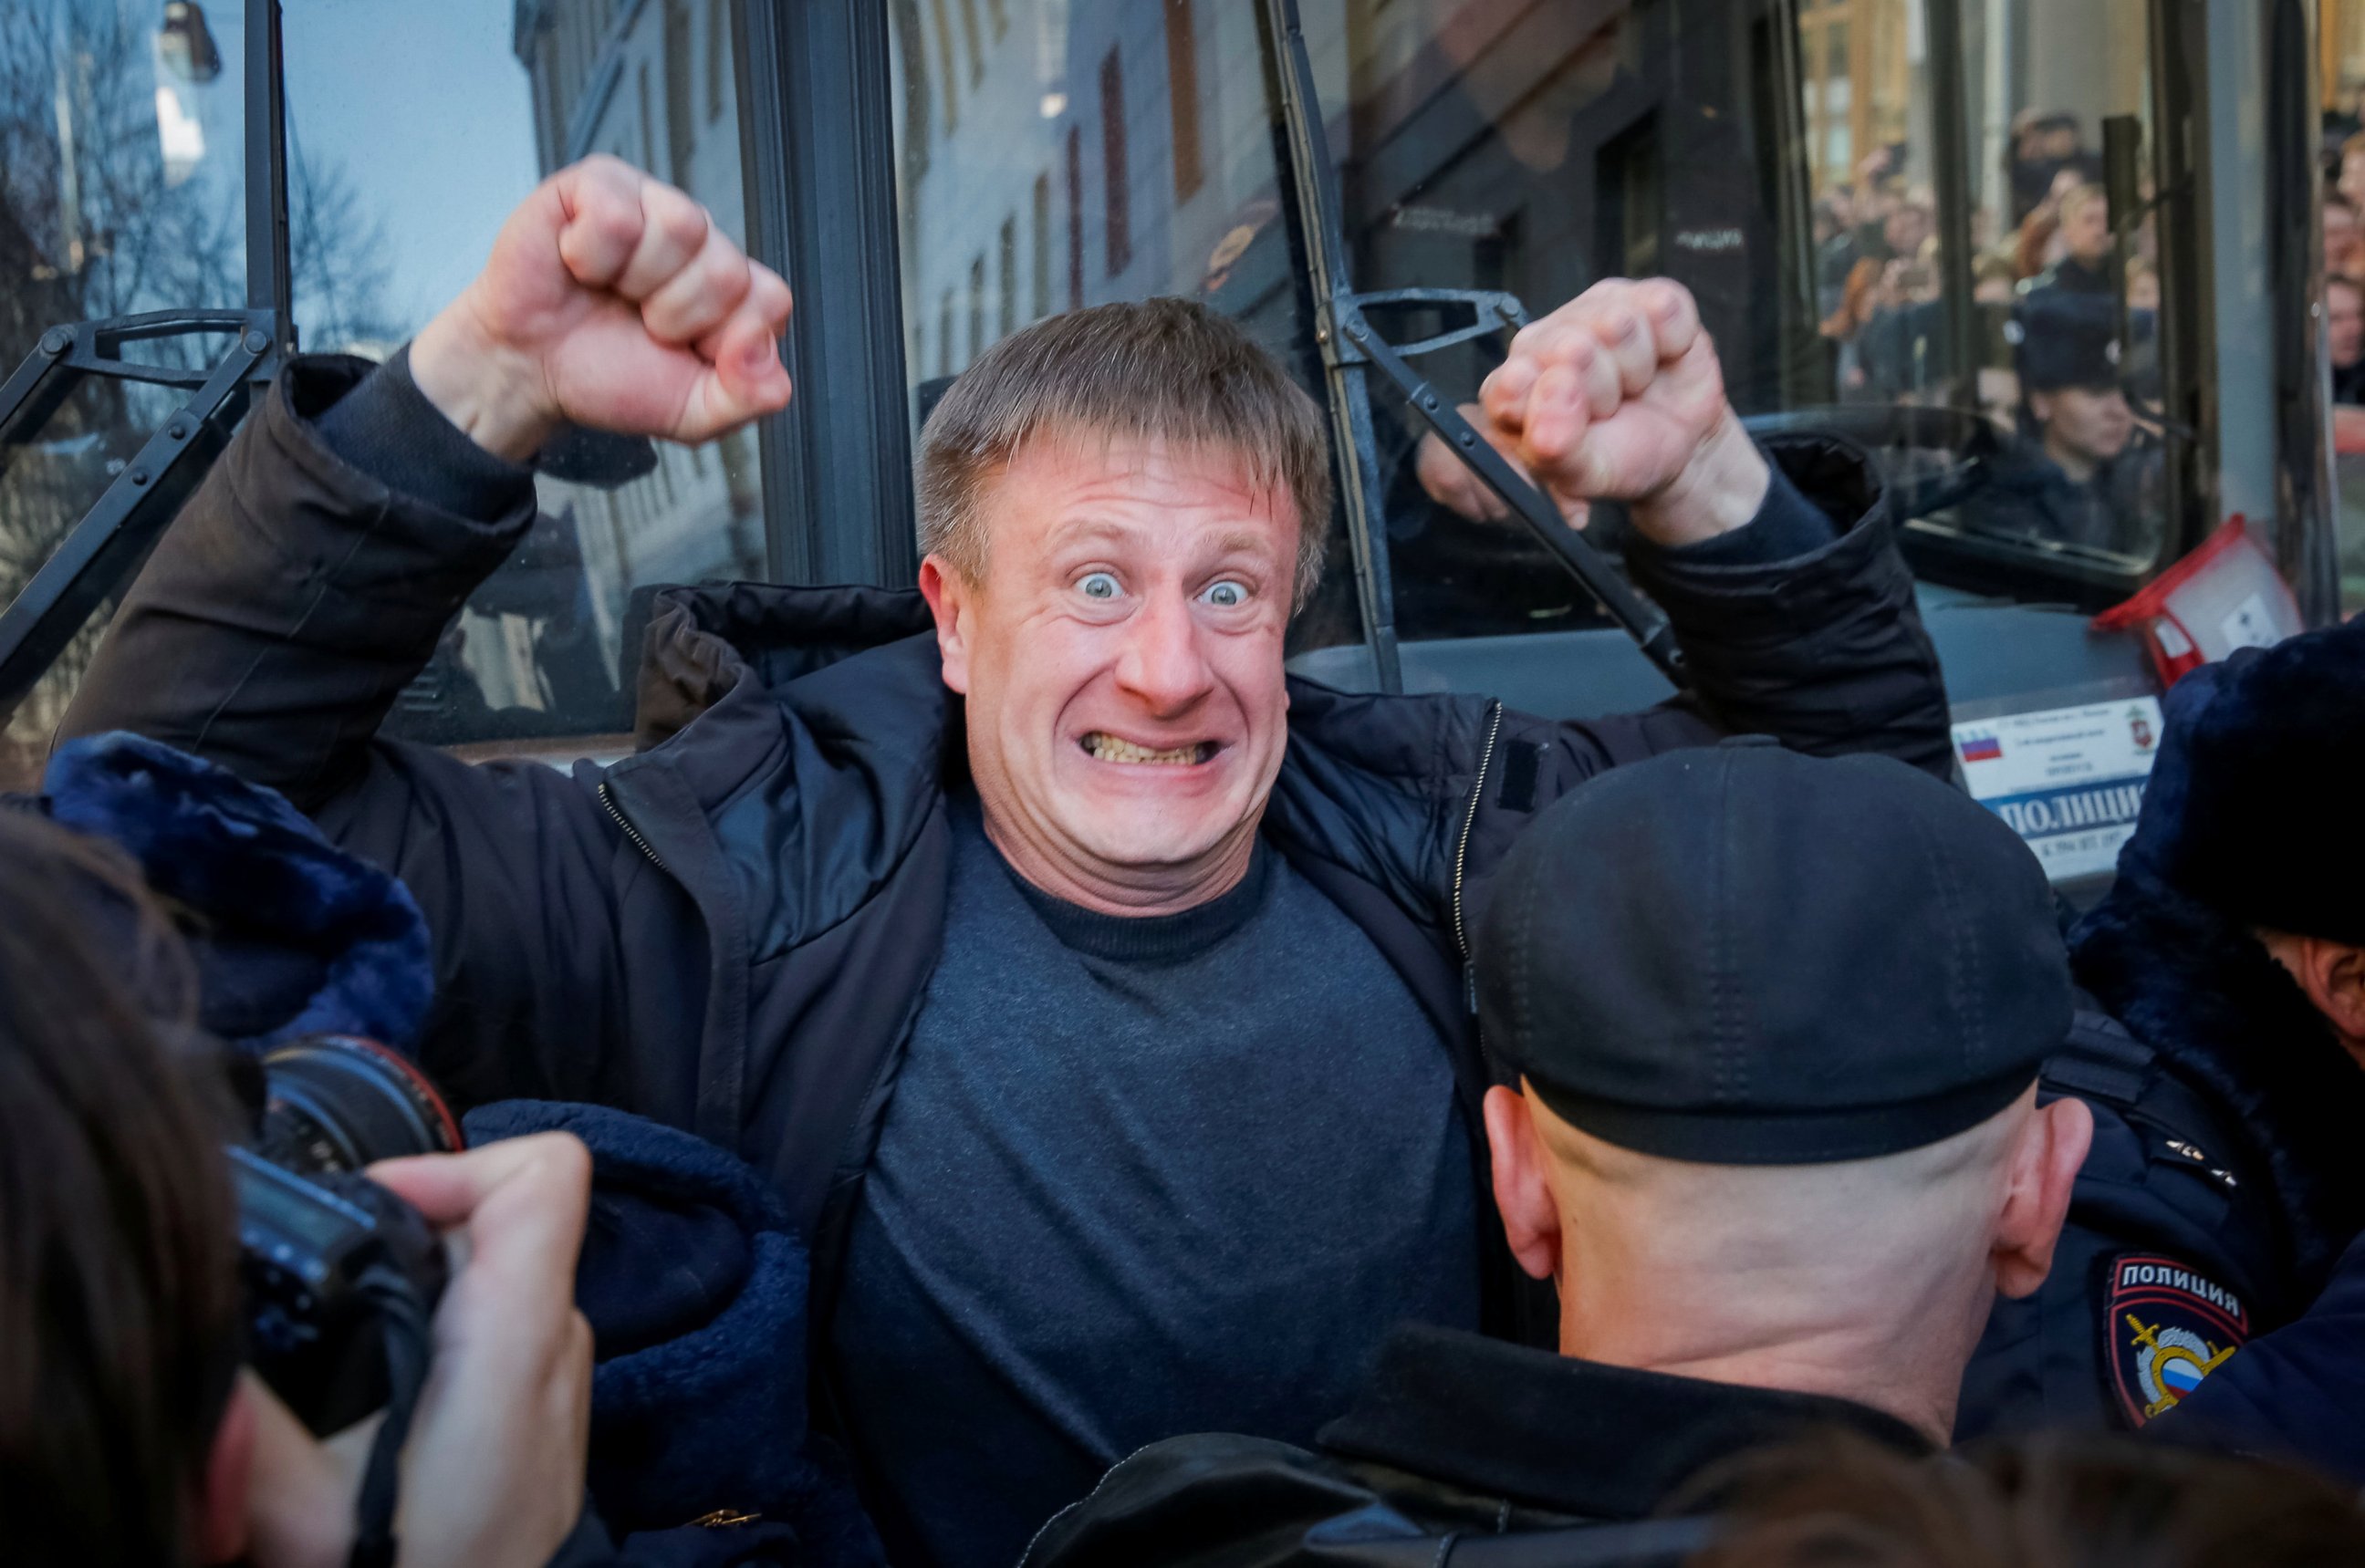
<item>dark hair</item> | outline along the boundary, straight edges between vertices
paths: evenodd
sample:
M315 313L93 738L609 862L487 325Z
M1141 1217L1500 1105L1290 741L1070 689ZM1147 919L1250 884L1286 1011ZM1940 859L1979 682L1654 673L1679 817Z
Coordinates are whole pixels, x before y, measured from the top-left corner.
M2365 1516L2350 1495L2313 1475L2266 1462L2227 1458L2124 1437L2062 1435L2023 1439L1920 1460L1855 1436L1834 1435L1755 1454L1699 1478L1672 1507L1695 1512L1710 1497L1729 1510L1734 1527L1686 1568L2324 1568L2365 1562Z
M1325 423L1321 409L1269 353L1233 321L1194 300L1160 297L1096 306L1048 318L995 343L954 381L922 429L916 477L919 542L923 553L938 554L971 581L982 575L988 544L976 514L981 484L1032 438L1069 434L1143 437L1238 453L1253 485L1289 495L1299 516L1293 602L1302 608L1318 580L1330 508L1330 479Z
M193 1560L195 1508L235 1366L237 1279L220 1116L147 1005L175 1007L190 993L186 956L126 863L110 849L17 811L0 810L0 1531L12 1563L176 1563Z

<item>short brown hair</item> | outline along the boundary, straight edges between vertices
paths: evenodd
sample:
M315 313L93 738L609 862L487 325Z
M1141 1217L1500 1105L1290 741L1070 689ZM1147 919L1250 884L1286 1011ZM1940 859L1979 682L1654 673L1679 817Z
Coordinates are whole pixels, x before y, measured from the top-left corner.
M1918 1460L1854 1436L1836 1433L1746 1455L1707 1473L1669 1500L1670 1512L1721 1505L1733 1522L1723 1539L1687 1562L1687 1568L2281 1568L2365 1562L2365 1518L2353 1495L2320 1478L2276 1464L2214 1455L2117 1435L2061 1434L1973 1447L1956 1455Z
M1032 438L1073 434L1152 439L1237 453L1257 488L1289 495L1299 516L1293 604L1302 607L1318 581L1330 509L1331 483L1323 411L1271 355L1234 322L1194 300L1163 297L1096 306L1048 318L993 344L953 383L922 430L916 477L919 543L974 582L982 576L987 553L977 507L983 483Z
M2098 183L2087 182L2073 186L2060 198L2059 210L2065 219L2073 208L2100 204L2107 209L2109 196L2104 186Z
M236 1364L238 1291L233 1215L221 1146L225 1119L168 1039L174 994L194 995L185 954L120 856L18 811L0 810L0 1519L11 1562L190 1562L196 1506ZM85 905L95 914L129 911L129 923L84 919ZM162 1002L169 1022L160 1029L149 1011Z

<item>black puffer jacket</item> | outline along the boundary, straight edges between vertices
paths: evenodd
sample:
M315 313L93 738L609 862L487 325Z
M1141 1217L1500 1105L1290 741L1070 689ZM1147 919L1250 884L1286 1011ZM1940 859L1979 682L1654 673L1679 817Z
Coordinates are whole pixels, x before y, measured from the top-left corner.
M423 1051L429 1067L465 1102L526 1096L607 1103L705 1134L768 1172L815 1241L817 1305L828 1299L835 1226L857 1189L942 938L949 848L945 787L966 769L958 700L943 686L925 609L915 592L740 586L670 591L651 624L640 701L646 749L611 767L469 766L442 753L372 738L395 695L428 658L445 622L530 525L530 506L488 525L443 512L379 484L334 455L311 422L366 370L357 361L296 361L169 531L122 610L64 724L67 734L132 729L217 760L290 795L339 842L399 874L434 933L438 993ZM1681 567L1636 554L1635 573L1679 627L1704 702L1593 723L1547 723L1476 697L1365 697L1294 682L1288 752L1264 823L1269 840L1371 935L1453 1046L1477 1149L1477 1100L1490 1076L1463 998L1463 934L1501 853L1534 811L1601 768L1733 731L1768 732L1810 753L1878 750L1937 770L1948 766L1945 695L1875 482L1859 457L1821 442L1777 447L1781 467L1846 531L1821 551L1771 566ZM1496 1244L1488 1320L1519 1333L1518 1275Z

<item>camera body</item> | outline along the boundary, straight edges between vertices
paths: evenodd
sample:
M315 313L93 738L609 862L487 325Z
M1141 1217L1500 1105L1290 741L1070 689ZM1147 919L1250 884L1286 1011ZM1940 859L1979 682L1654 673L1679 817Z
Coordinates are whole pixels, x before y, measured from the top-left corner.
M457 1123L431 1083L406 1058L358 1036L316 1036L275 1049L247 1070L251 1136L228 1150L237 1197L249 1363L315 1434L331 1435L383 1406L388 1400L394 1355L425 1357L425 1326L449 1276L444 1247L415 1208L360 1173L372 1161L402 1156L456 1151L463 1145Z

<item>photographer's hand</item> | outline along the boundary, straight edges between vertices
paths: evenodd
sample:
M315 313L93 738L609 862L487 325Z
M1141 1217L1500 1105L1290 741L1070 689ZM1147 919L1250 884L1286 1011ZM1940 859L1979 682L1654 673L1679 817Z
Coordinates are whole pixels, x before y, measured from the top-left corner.
M588 1214L591 1161L581 1142L566 1134L544 1134L489 1145L465 1154L382 1162L367 1173L416 1205L432 1224L462 1233L467 1253L434 1315L432 1363L404 1450L397 1534L402 1568L542 1568L573 1530L583 1505L592 1363L591 1329L573 1304L575 1271Z

